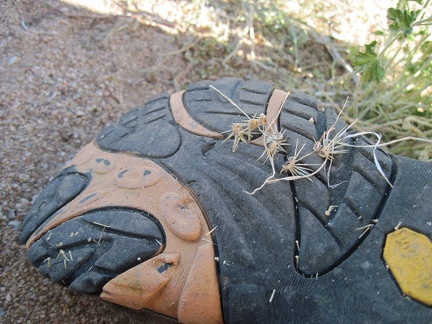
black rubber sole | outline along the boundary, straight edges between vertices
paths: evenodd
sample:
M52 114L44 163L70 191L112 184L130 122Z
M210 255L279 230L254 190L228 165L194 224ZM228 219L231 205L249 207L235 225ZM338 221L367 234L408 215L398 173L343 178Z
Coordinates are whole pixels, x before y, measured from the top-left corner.
M215 236L220 286L224 318L226 323L303 322L429 322L432 317L432 309L423 303L405 298L387 268L382 254L387 234L394 232L399 223L432 238L431 200L432 164L395 157L378 150L377 158L387 178L395 184L393 190L376 168L372 148L360 148L369 141L361 137L348 139L354 147L346 147L347 153L336 155L329 173L324 168L312 178L269 184L253 195L245 194L260 186L271 173L270 164L258 160L264 149L260 146L241 143L234 154L230 142L193 133L180 126L173 115L169 95L161 95L143 106L132 110L97 136L96 143L104 151L151 159L190 189L201 204ZM54 281L85 293L97 294L110 279L161 252L165 243L165 234L156 217L143 211L123 209L119 206L108 206L102 210L95 210L64 223L46 233L28 249L29 259L45 275ZM268 103L274 90L270 83L256 80L222 79L215 81L203 81L191 85L183 95L183 105L196 123L213 132L228 135L232 124L244 122L245 118L234 106L208 85L212 85L236 102L251 118L267 111ZM302 146L305 153L312 152L316 141L334 124L334 135L346 126L332 110L321 111L316 100L301 94L291 94L283 105L278 124L287 141L286 152L275 157L275 164L278 168ZM24 222L21 242L25 243L31 235L54 217L92 181L91 176L75 172L73 168L68 168L52 181L36 200ZM302 162L312 165L322 163L322 158L312 153ZM103 249L91 248L102 239ZM65 254L66 247L73 255Z

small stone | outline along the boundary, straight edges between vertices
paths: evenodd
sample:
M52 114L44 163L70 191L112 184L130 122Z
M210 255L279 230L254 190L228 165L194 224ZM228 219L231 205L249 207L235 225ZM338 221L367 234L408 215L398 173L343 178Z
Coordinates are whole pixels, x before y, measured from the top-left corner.
M9 219L15 219L16 217L15 211L14 210L10 210L8 215Z
M17 61L18 57L16 56L14 56L10 58L8 63L10 64L8 65L11 65L15 63Z
M11 221L8 224L9 226L13 226L13 229L14 231L18 231L19 228L21 223L20 221Z

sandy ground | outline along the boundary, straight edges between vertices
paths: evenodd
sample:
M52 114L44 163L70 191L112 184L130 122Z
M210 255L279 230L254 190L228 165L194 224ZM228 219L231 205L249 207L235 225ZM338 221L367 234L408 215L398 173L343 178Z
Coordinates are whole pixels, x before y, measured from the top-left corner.
M72 156L99 131L110 122L116 120L128 110L144 103L153 96L165 91L174 92L173 80L187 65L180 55L161 56L179 49L176 37L157 27L140 24L136 26L126 18L92 18L100 15L90 11L80 10L58 1L0 1L0 179L0 323L36 323L40 321L48 323L159 323L164 322L157 317L135 312L113 305L93 296L83 296L63 287L49 283L26 259L24 247L18 244L18 227L35 196Z
M198 68L188 74L190 64L181 50L184 39L170 23L155 16L144 15L145 23L138 23L134 17L112 17L111 14L121 14L123 1L99 0L99 3L118 4L101 13L89 10L60 1L0 0L0 209L0 323L122 323L164 323L168 321L147 313L140 313L105 302L97 297L81 295L63 287L53 284L42 276L26 259L24 247L18 244L19 226L34 198L48 182L77 151L109 123L116 120L128 110L144 103L153 96L163 92L172 92L190 82L213 75L209 67L205 76ZM145 2L161 5L152 8L154 12L163 12L169 16L164 7L167 3L175 4L181 1L154 1ZM222 70L213 76L226 76Z

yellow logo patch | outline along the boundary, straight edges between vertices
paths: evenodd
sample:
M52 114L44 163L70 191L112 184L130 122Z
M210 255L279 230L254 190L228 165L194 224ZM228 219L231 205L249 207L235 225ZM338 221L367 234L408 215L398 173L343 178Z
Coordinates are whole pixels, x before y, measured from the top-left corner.
M386 243L384 249L384 258L398 284L404 294L429 306L432 306L432 243L427 236L406 228L401 228L387 235Z

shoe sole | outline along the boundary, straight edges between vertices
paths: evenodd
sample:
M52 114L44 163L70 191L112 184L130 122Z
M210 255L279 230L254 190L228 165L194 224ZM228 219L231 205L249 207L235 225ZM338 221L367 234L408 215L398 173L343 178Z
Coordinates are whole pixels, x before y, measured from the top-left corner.
M244 193L259 188L272 171L270 165L257 160L262 154L262 138L255 136L250 145L241 143L234 154L229 142L223 143L232 124L244 122L245 118L226 98L210 88L210 84L235 102L251 117L266 113L268 122L275 121L290 145L286 146L286 154L278 154L274 161L279 168L302 147L305 152L312 152L316 141L333 125L336 133L347 128L332 110L321 111L316 100L303 94L288 94L273 88L270 83L256 80L221 79L194 83L184 92L156 97L143 106L132 110L104 130L73 159L36 199L24 222L21 242L27 243L29 260L52 280L87 294L99 294L104 299L135 309L149 309L187 323L247 322L328 321L338 318L352 321L421 319L431 317L429 290L414 289L414 293L402 288L406 275L396 275L401 260L425 260L402 258L391 245L383 256L387 234L394 233L398 223L431 237L431 227L425 228L427 216L408 219L401 212L403 195L413 198L407 187L413 180L412 189L431 201L430 190L424 190L432 178L430 164L391 156L364 146L369 141L362 137L347 139L353 146L333 159L330 172L323 169L312 178L269 184L253 195ZM403 237L389 241L405 242L408 250L417 239L404 232ZM302 161L310 165L323 163L319 156L311 154ZM432 267L426 264L425 270L416 275L422 284L431 282L424 279ZM361 320L355 317L360 311L359 307L370 307L371 311ZM394 185L393 190L375 166L376 159L387 177ZM370 288L374 284L380 296L371 296ZM414 212L426 211L430 213L430 204ZM354 300L339 301L348 294ZM401 298L404 293L418 301ZM405 286L418 287L410 281Z

